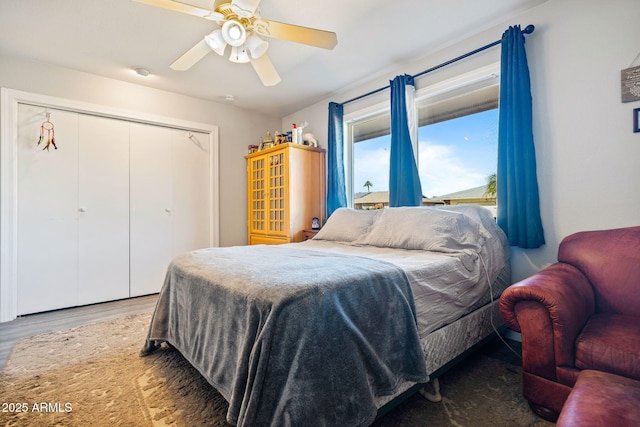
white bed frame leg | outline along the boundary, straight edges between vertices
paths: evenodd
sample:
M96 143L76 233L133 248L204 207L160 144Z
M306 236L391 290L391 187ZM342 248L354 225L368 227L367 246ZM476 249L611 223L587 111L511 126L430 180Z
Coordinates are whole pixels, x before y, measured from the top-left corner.
M419 390L419 393L428 400L432 402L439 402L442 400L442 396L440 392L439 378L435 378ZM433 392L427 391L427 387L433 388Z

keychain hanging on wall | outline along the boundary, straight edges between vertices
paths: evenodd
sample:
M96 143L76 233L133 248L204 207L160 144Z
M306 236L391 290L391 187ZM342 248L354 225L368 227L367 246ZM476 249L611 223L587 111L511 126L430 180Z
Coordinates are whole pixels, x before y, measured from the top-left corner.
M46 120L41 124L40 131L40 136L37 145L40 145L44 140L44 135L46 130L47 136L46 144L43 149L49 151L50 145L53 145L54 149L58 150L55 142L55 135L54 124L50 120L50 113L46 111Z

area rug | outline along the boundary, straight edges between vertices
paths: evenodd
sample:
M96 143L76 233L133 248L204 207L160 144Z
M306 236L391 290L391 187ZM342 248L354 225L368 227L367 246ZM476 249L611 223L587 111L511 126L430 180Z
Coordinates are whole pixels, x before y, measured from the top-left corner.
M142 314L23 339L16 343L0 377L0 426L226 426L227 403L177 351L168 347L144 358L138 357L150 322L150 314ZM531 413L520 394L520 370L517 362L501 355L503 350L489 349L481 352L441 378L443 401L433 404L417 394L373 424L377 427L390 426L552 426Z

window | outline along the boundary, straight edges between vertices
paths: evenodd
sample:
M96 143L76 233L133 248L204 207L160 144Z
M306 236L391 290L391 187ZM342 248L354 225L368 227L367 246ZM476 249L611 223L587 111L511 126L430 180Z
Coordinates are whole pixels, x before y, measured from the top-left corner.
M419 127L419 172L424 196L431 198L442 198L453 193L469 191L477 187L486 187L488 178L491 174L495 173L497 165L497 136L498 108L492 109L425 126ZM474 192L480 197L486 192L486 188Z
M379 129L376 125L380 124L381 118L386 121L387 129L390 118L389 114L385 113L372 120L357 124L352 128L353 134L352 156L353 162L351 183L353 188L352 199L355 207L362 209L376 209L388 205L388 194L390 159L390 135L388 130L376 137L377 132L367 134L367 130Z
M418 91L416 102L419 124L419 140L417 149L418 165L425 205L467 203L495 206L495 196L487 192L487 185L491 175L495 174L497 165L498 119L498 93L497 64ZM390 118L388 106L384 106L364 117L347 120L351 145L350 192L353 207L363 209L375 209L388 206L390 146Z

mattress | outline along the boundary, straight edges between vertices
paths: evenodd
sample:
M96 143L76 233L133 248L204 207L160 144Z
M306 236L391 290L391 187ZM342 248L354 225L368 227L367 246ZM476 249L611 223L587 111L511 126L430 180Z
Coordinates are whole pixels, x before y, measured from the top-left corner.
M442 373L455 364L458 358L483 341L493 333L499 331L504 322L499 310L499 298L501 294L511 283L511 271L508 263L501 271L496 279L484 295L458 319L435 330L424 337L420 340L425 356L426 369L431 380L439 377ZM405 382L398 389L403 390L392 396L379 397L376 401L377 407L382 408L394 401L393 407L398 403L393 400L402 400L401 396L415 385L415 383Z
M454 321L470 311L487 303L491 297L490 288L496 288L497 296L507 287L510 279L508 274L503 273L505 269L500 265L501 270L496 277L491 277L491 273L483 268L471 271L465 268L459 256L434 252L368 246L357 246L311 239L305 242L288 244L323 252L347 254L389 262L401 268L409 279L414 296L419 338L424 339L432 332Z
M500 294L511 284L510 267L506 266L501 272L499 276L482 298L466 313L457 320L438 329L421 339L423 350L426 356L427 372L432 378L438 376L441 369L451 361L499 329L504 323L498 307Z

